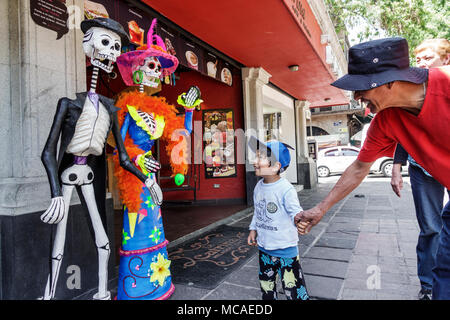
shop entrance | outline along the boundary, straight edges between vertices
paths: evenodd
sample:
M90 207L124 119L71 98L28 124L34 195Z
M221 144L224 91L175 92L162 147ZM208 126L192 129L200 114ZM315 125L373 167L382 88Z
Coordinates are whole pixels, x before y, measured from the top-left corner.
M146 6L136 6L128 1L116 1L96 0L95 2L102 5L102 11L98 5L87 13L107 16L119 22L129 32L130 44L122 48L123 52L134 51L146 42L149 29L154 17L158 19L155 32L161 38L168 53L176 57L179 62L178 67L174 74L161 80L158 90L149 91L145 88L147 94L165 98L166 102L179 109L179 115L184 118L185 109L177 103L178 96L192 86L196 86L200 89L203 102L200 110L193 113L193 131L190 138L192 154L200 149L199 161L191 161L183 184L176 185L172 176L169 158L166 151L167 144L163 139L157 140L152 150L153 156L158 159L162 167L156 178L162 189L164 198L161 210L166 240L172 241L227 217L246 208L246 193L245 164L230 160L236 157L235 152L246 150L238 150L233 136L231 136L231 149L224 150L219 147L210 145L207 157L213 165L206 166L203 158L205 145L204 133L220 126L226 130L218 135L244 128L244 118L241 69L242 65L226 56ZM116 250L117 254L122 243L123 216L121 199L116 187L113 164L109 160L108 167L108 191L113 195L115 214L114 229ZM125 90L130 90L125 85L117 66L115 66L113 72L99 77L99 94L116 99L118 94ZM87 61L88 84L92 73L92 68ZM115 150L113 145L107 153L111 156ZM120 263L118 254L116 264ZM217 117L223 117L220 122Z
M180 66L176 73L176 85L163 85L161 91L155 94L165 98L168 103L174 105L179 110L180 116L184 116L184 109L177 104L178 95L188 90L190 86L195 85L200 88L204 102L199 111L194 111L193 120L193 130L189 139L189 145L191 153L190 162L184 183L179 186L175 184L170 167L169 157L166 151L167 142L160 140L154 145L154 155L159 161L162 167L158 175L158 180L163 192L164 201L161 207L165 236L169 242L175 240L246 209L245 165L233 161L233 170L228 176L221 166L223 176L214 176L205 164L205 148L208 144L204 139L204 133L207 126L205 119L210 114L226 114L232 114L232 118L228 117L228 125L236 130L243 128L243 114L241 80L240 73L233 74L233 87L195 71ZM120 250L123 221L120 199L115 199L116 207L115 226L116 251ZM208 125L216 125L213 121ZM120 263L118 256L116 264ZM194 153L198 153L195 160ZM117 197L116 193L112 192Z

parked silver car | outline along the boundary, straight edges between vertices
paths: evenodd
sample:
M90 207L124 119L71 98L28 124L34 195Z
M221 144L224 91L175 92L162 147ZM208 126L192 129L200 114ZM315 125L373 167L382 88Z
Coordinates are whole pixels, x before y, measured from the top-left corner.
M348 166L354 161L355 161L359 153L360 149L352 146L337 146L323 149L318 152L317 163L317 171L319 177L325 177L335 173L343 173ZM383 157L376 160L373 164L370 170L371 173L381 173L387 177L392 177L393 158L387 157Z

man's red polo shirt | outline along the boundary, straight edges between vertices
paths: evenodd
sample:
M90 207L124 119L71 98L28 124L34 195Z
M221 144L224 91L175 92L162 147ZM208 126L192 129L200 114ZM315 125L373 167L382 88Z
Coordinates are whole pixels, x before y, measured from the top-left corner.
M385 109L377 114L372 121L363 146L358 156L358 160L365 162L372 162L383 156L392 157L397 143L400 143L409 154L438 181L446 187L450 189L450 65L445 67L433 68L429 70L428 86L424 103L418 117L398 107Z

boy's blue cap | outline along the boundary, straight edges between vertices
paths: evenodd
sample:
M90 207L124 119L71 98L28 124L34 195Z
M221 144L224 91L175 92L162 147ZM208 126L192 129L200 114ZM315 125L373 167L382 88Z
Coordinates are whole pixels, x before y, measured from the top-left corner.
M254 153L256 150L260 150L265 148L270 149L272 154L274 155L278 162L280 162L282 170L283 172L285 168L289 166L291 159L289 149L295 150L292 147L284 143L280 142L276 140L271 140L266 142L262 142L253 136L251 136L249 140L249 147Z

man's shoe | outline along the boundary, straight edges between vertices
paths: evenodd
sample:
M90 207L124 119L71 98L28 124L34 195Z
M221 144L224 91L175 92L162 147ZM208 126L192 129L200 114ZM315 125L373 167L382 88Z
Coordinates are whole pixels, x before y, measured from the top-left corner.
M432 298L431 290L427 289L424 289L422 288L419 293L418 296L419 300L431 300Z

